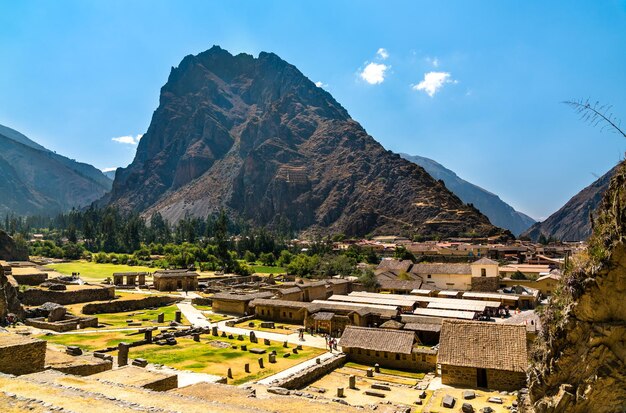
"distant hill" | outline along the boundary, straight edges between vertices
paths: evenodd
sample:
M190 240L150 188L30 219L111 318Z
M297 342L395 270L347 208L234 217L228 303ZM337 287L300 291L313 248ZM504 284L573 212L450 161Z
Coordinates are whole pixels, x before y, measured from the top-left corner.
M591 234L591 222L589 217L590 213L595 213L598 208L603 196L607 189L611 179L618 167L617 165L608 172L569 200L564 206L554 213L544 221L536 223L523 234L536 242L542 234L547 238L552 237L562 241L582 241L587 239Z
M112 170L114 171L110 171L102 172L104 175L112 181L115 179L116 170Z
M421 166L432 176L438 180L443 180L447 188L460 198L463 202L472 204L484 214L488 217L493 225L510 230L513 234L517 236L534 224L535 220L528 216L514 209L509 205L503 201L496 195L480 187L462 179L453 172L437 162L428 158L400 153L402 157Z
M167 82L161 89L160 104L154 113L149 128L139 143L135 158L128 167L118 169L108 202L125 210L139 211L146 216L158 211L172 223L188 215L205 217L224 208L231 217L260 225L314 234L343 233L350 236L373 234L414 234L451 236L470 233L483 236L505 232L493 226L483 214L467 205L418 166L385 149L367 133L327 91L317 86L294 66L272 53L261 52L257 58L243 53L235 56L216 46L195 56L186 56L177 67L172 69Z
M44 214L48 215L87 205L103 196L111 187L111 181L93 166L78 162L50 151L13 129L0 125L0 215L11 213L18 215Z

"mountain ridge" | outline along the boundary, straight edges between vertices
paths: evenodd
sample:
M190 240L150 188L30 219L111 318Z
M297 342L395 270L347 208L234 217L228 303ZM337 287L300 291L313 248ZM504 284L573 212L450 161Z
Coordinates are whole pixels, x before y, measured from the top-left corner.
M19 132L0 124L0 186L0 193L9 194L0 198L0 214L14 213L18 215L49 214L67 211L73 207L86 206L103 196L111 187L110 180L94 167L88 164L75 161L46 149Z
M215 45L203 53L184 57L178 67L172 68L167 82L161 89L160 103L153 115L149 128L139 143L135 158L128 168L118 168L109 203L127 211L137 211L148 216L157 211L173 223L186 215L205 216L223 208L232 215L258 224L314 233L342 232L352 235L386 232L440 233L448 235L464 233L493 234L502 231L491 225L486 217L464 203L419 167L386 150L368 134L328 92L318 87L295 67L272 53L261 52L257 58L246 54L233 55Z
M442 179L448 188L465 203L472 204L488 217L494 225L510 230L514 235L518 236L536 222L534 219L523 213L516 210L505 202L500 199L497 195L461 178L453 171L445 167L439 163L431 159L417 155L411 155L404 153L400 153L400 156L423 167L434 179Z

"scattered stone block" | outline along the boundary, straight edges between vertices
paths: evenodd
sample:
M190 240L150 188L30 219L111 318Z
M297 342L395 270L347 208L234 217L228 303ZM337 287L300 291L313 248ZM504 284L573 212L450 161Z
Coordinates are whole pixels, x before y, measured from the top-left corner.
M230 368L228 368L227 373L227 378L232 379L233 377L232 373L232 369Z
M356 389L356 376L354 375L350 375L349 378L349 388L352 389Z
M272 363L276 363L276 355L272 354L269 354L269 362Z
M200 334L193 334L193 341L196 342L200 342Z
M267 390L268 394L269 393L286 396L290 394L291 393L288 389L280 387L269 387Z
M147 360L140 358L138 358L133 360L132 365L135 366L142 367L146 367L148 363Z
M466 402L465 404L464 402L461 409L463 413L474 413L474 409L472 405L471 404Z
M283 355L284 358L289 358L291 355L291 353L286 353L284 354Z
M264 341L264 345L268 345L267 346L271 345L271 343L269 339L265 338Z
M484 413L493 413L494 411L494 409L488 406L487 406L483 408L482 407L481 412Z
M293 348L292 350L293 354L298 354L298 352L297 348Z
M424 404L422 403L424 402L420 399L419 399L415 401L415 404L420 405Z
M288 348L288 342L286 341L284 341L283 346L284 348Z
M251 333L250 331L250 336L249 338L251 343L258 343L258 340L255 333L252 331Z
M319 364L317 365L321 364L321 359L320 358L316 358L316 364Z
M266 350L265 349L257 348L252 348L248 351L254 354L265 354L266 352Z
M487 401L491 403L500 404L504 403L503 402L503 400L499 397L489 397Z
M389 386L380 384L372 384L371 387L372 389L388 391L391 391L391 389Z
M297 345L296 348L297 350L301 351L303 349L302 345Z
M263 358L258 358L258 362L259 366L261 369L264 368Z
M123 342L118 344L118 365L119 367L127 365L128 363L129 344Z
M468 400L475 399L476 395L474 391L468 390L463 392L463 399Z
M380 373L380 366L377 362L374 366L374 370L376 373Z
M175 314L175 322L178 323L182 323L182 312L180 311L176 311Z
M275 329L275 323L273 322L261 322L261 328Z
M250 373L250 367L249 363L247 363L244 365L244 369L245 373Z
M337 397L342 398L344 397L344 388L342 387L338 387L337 390Z
M234 349L238 349L238 346L236 345L232 345L231 348Z
M249 322L248 325L248 327L253 328L255 327L255 323L253 322Z
M164 323L164 315L165 317L164 313L159 313L157 316L157 322L160 323Z
M222 338L226 338L227 336L225 332L223 331L222 330L221 336Z
M382 393L369 390L366 390L364 393L364 394L375 397L384 398L386 397L386 395Z
M239 335L237 338L238 341L243 341L244 339L243 335Z
M450 408L450 409L454 407L456 401L453 397L449 395L445 395L442 401L442 406L445 408Z
M233 340L234 338L234 337L231 333L229 336L228 334L228 339Z
M73 356L79 356L83 354L82 350L77 346L67 346L66 349L66 353Z
M366 372L366 376L369 377L373 377L373 369L369 368L368 368Z
M212 336L216 336L216 338L219 334L217 326L213 326L212 329Z
M242 351L247 351L247 345L243 345L243 343L240 347Z
M419 395L418 397L421 399L425 399L427 397L427 393L424 391L422 391Z

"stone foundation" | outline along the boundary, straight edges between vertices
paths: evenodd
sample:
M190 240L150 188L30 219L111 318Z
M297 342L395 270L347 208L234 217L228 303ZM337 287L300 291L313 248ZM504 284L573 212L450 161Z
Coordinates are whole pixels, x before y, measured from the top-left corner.
M341 354L326 360L319 364L314 365L280 381L272 384L274 386L290 389L297 389L302 388L317 380L327 374L343 365L346 361L346 354Z
M48 302L52 302L64 305L95 301L105 301L115 298L115 289L113 286L91 285L89 286L80 286L80 289L72 289L57 291L38 288L31 288L19 293L18 296L23 305L40 305Z
M94 328L98 327L98 318L94 317L80 317L66 316L63 320L52 322L46 321L46 319L42 317L36 318L29 318L24 321L25 324L31 326L42 329L51 330L57 332L63 332L76 330L79 328L83 329L86 328Z
M524 373L491 369L486 369L487 383L486 387L493 390L506 391L516 391L526 386L526 374ZM442 384L469 387L478 387L477 378L477 368L454 366L446 365L442 365L441 370Z
M38 372L44 370L47 343L45 341L28 337L7 333L0 333L0 372L8 374L19 375L28 374Z
M38 272L37 273L21 274L12 274L13 277L19 285L23 285L34 286L38 285L46 281L48 277L48 273Z
M499 277L471 277L471 291L480 292L497 292L499 285Z
M114 300L102 303L91 303L84 305L82 310L83 314L114 313L131 311L155 307L160 307L169 305L183 300L183 298L164 296L150 296L138 299L125 300Z

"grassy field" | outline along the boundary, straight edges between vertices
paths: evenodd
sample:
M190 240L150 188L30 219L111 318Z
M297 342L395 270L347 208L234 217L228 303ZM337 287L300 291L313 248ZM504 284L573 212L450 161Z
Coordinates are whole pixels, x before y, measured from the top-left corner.
M105 324L107 329L128 327L127 320L131 320L142 323L141 327L160 326L164 326L169 325L170 322L175 320L175 313L179 308L175 305L171 305L153 310L137 310L129 312L117 313L110 313L96 314L100 324ZM159 313L164 313L164 318L165 322L161 324L151 321L156 320ZM182 324L189 325L183 314L182 319Z
M163 364L175 368L222 376L226 376L228 368L232 369L233 379L228 380L229 384L237 385L253 380L257 380L279 372L294 365L322 354L324 350L305 346L298 354L293 354L288 358L284 358L283 354L292 350L295 345L291 344L288 349L282 348L282 343L272 342L270 346L264 346L262 340L257 344L250 343L247 336L243 342L241 340L203 335L200 342L195 342L189 338L178 338L177 346L161 346L153 345L131 348L129 358L143 358L152 363ZM246 344L249 348L262 348L268 351L265 355L258 355L239 349L213 347L210 343L216 341L239 346ZM277 352L276 364L268 363L268 355L273 349ZM264 360L264 370L259 367L258 360L262 356ZM244 367L246 363L250 363L250 373L245 373Z
M285 268L281 267L272 266L256 265L251 265L251 267L254 273L267 274L282 274L286 273L286 272Z
M74 272L78 272L84 280L91 281L100 282L108 277L112 278L112 274L116 272L153 272L157 269L143 266L133 266L117 264L101 264L81 260L67 263L52 264L45 266L63 274L70 275Z
M92 351L102 349L111 346L115 346L121 342L128 342L128 343L141 340L144 336L143 334L129 335L124 332L94 332L96 333L84 334L65 334L43 335L37 337L55 344L68 346L69 345L76 345L87 351Z

